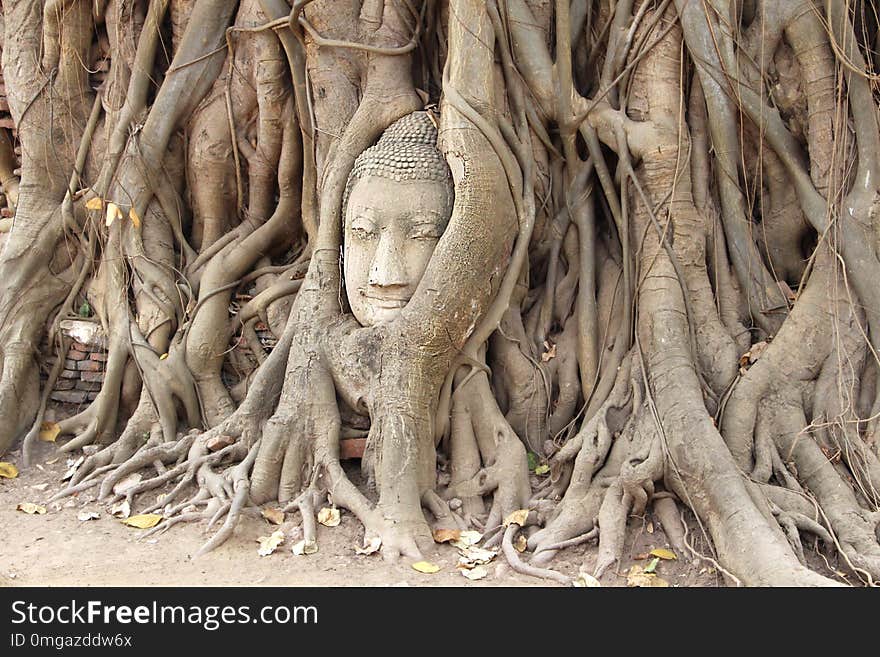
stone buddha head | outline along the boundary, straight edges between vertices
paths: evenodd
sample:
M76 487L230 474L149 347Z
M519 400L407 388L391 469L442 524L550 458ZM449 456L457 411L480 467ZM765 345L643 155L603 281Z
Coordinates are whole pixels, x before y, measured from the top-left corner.
M389 322L397 317L413 295L451 215L454 198L452 178L444 157L437 147L437 130L428 112L420 111L405 116L389 126L377 143L358 156L347 183L343 200L344 216L344 274L347 297L353 314L362 326L371 326Z

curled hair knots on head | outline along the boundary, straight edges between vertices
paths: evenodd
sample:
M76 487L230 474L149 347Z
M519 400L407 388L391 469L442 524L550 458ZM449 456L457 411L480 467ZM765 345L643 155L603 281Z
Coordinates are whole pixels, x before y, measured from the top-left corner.
M405 181L438 181L446 183L451 197L453 188L450 170L442 153L437 146L437 128L427 111L418 111L407 115L391 124L383 133L377 143L359 155L348 178L343 199L343 210L347 205L349 196L356 180L370 176L376 176L400 182Z

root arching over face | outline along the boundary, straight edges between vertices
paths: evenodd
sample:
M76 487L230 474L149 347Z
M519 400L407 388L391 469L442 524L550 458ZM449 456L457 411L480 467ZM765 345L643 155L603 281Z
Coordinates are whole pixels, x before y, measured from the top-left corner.
M559 553L590 541L580 572L615 584L626 570L629 526L657 520L678 559L703 561L734 585L872 584L880 578L880 385L880 223L880 151L872 58L877 22L846 4L757 0L727 13L695 2L390 1L386 2L166 0L40 4L21 0L3 4L4 79L15 141L0 141L0 178L12 219L0 221L0 452L22 447L22 466L33 462L41 434L56 437L60 451L85 458L54 500L88 491L102 502L164 516L150 535L198 521L211 533L200 553L223 546L243 515L278 506L299 518L305 553L319 541L318 514L327 506L353 514L365 528L362 551L415 560L427 557L436 541L474 536L518 572L568 585L577 577L550 569ZM84 388L64 319L100 324L108 349L98 391ZM94 401L55 423L57 392ZM343 462L352 443L363 444L360 488Z

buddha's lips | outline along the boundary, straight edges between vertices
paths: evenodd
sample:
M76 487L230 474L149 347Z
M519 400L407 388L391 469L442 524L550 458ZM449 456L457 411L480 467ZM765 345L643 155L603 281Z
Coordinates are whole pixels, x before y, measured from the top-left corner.
M362 296L370 301L374 305L376 305L386 309L396 309L404 307L409 302L411 295L406 297L394 296L385 296L374 294L372 294L362 290L361 292Z
M384 299L376 297L368 297L374 305L376 305L384 309L396 309L403 308L408 302L408 300L394 299Z

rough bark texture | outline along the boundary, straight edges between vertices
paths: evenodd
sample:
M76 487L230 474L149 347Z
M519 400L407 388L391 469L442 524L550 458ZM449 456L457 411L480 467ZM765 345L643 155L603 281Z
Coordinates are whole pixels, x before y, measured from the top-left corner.
M301 513L305 545L315 542L315 514L326 499L356 515L365 527L364 543L389 556L419 557L437 529L477 528L523 573L565 580L547 566L563 546L598 536L597 576L620 562L627 518L651 505L680 551L690 548L678 530L679 512L692 513L715 551L709 558L733 585L833 585L841 579L870 584L880 578L880 442L880 291L880 133L873 48L880 32L874 4L865 0L617 0L240 0L3 0L3 77L17 142L0 138L0 180L12 218L0 256L0 453L19 448L26 466L41 432L58 433L59 449L89 455L60 497L95 486L102 500L117 501L113 486L133 471L156 470L123 494L140 509L163 511L165 528L194 519L221 525L203 549L219 547L247 508L272 502ZM363 279L407 295L393 318L362 327L348 307L342 261L347 180L357 158L400 118L428 109L454 186L454 203L443 235L406 234L433 252L411 288L373 271ZM100 390L86 410L46 427L47 402L70 346L60 323L76 316L102 325L108 351ZM340 464L341 441L364 436L368 490L355 488ZM810 535L823 539L836 565L811 570ZM512 548L518 524L528 540L523 556ZM376 202L393 210L405 199L390 193ZM142 494L161 488L167 492L160 505ZM257 327L278 341L268 352ZM403 257L378 246L385 263Z

